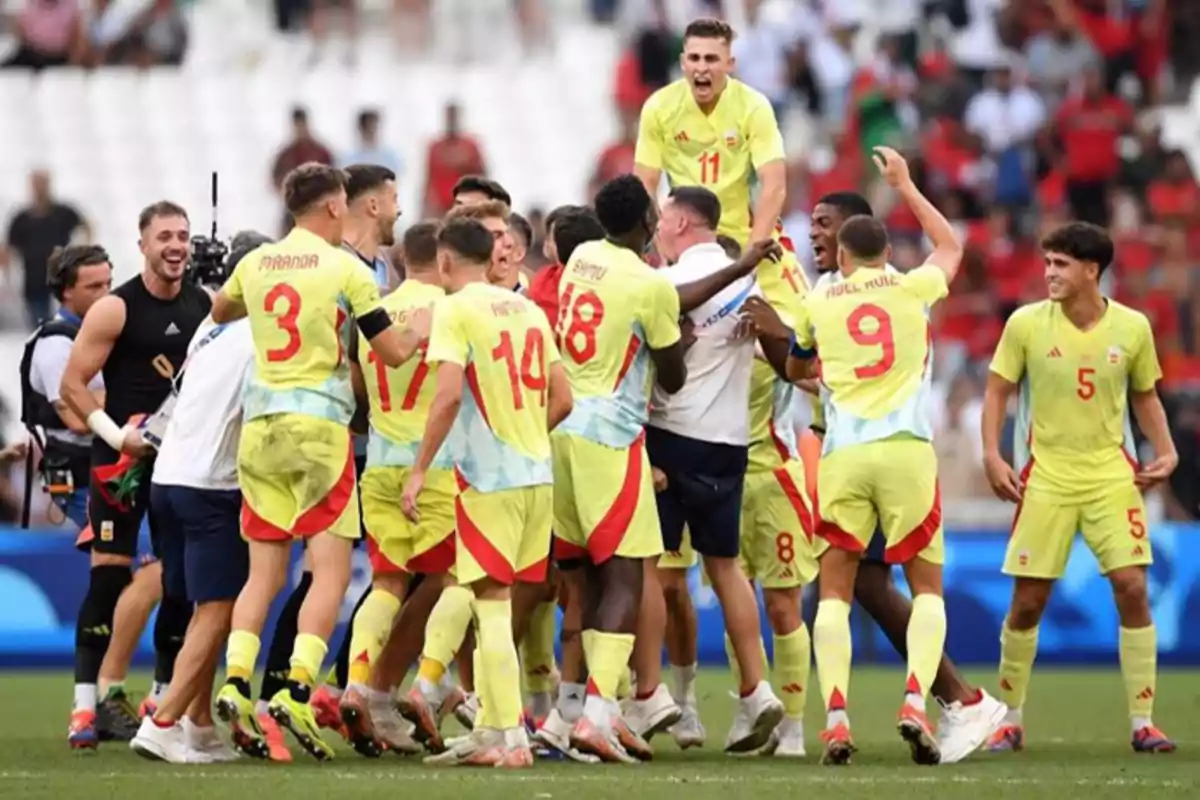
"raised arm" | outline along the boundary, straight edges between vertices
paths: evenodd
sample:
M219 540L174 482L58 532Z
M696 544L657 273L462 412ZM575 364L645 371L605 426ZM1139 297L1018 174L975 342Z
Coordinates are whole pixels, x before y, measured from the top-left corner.
M907 163L899 153L891 148L881 146L875 148L874 159L884 178L898 193L915 215L925 234L933 244L933 251L926 260L926 264L937 267L945 273L947 284L951 283L957 272L962 259L963 248L948 220L917 188L911 177Z

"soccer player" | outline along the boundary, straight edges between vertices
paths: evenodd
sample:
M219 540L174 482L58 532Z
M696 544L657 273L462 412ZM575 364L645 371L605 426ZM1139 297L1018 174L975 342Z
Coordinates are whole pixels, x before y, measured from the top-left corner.
M250 541L250 576L236 603L226 657L228 677L217 698L218 712L238 736L260 743L264 735L255 716L249 684L260 646L259 636L269 605L284 581L293 538L305 538L314 578L301 610L288 683L270 702L268 712L280 725L291 730L303 748L319 760L331 757L332 751L320 736L309 702L349 580L351 548L360 531L352 448L348 426L355 407L347 360L350 315L386 366L399 366L415 354L428 322L428 312L413 314L404 330L394 326L379 304L379 290L369 269L340 247L347 208L345 172L321 165L307 164L291 172L285 181L285 200L297 226L283 241L257 249L240 263L214 301L212 319L221 324L249 315L255 346L255 371L245 399L245 417L238 455L239 480L245 499L242 516L243 535Z
M91 494L88 513L95 536L90 545L91 571L77 621L74 707L68 736L71 747L96 747L96 681L109 646L117 601L131 581L131 566L139 544L141 524L149 507L150 475L154 450L130 421L135 415L153 414L170 395L173 377L183 364L191 336L207 314L211 303L208 293L184 279L190 251L190 226L185 208L163 200L146 207L139 216L140 245L145 261L141 273L95 303L84 319L62 378L60 397L93 433ZM156 693L165 691L191 615L191 606L179 598L164 598L155 623ZM132 496L120 497L109 491L100 473L121 471L132 459L132 466L121 475L120 486L132 488ZM102 372L106 391L102 404L88 387L94 377ZM161 533L150 523L152 542Z
M931 691L943 709L938 729L941 764L954 763L968 756L984 743L1003 714L1003 705L986 692L966 682L947 655L943 654ZM884 558L886 544L883 534L878 529L862 557L855 581L855 599L880 627L899 654L907 659L906 631L912 608L910 600L897 590L892 579L892 568ZM812 213L810 240L819 277L814 292L823 290L842 280L837 263L837 235L844 221L855 215L873 215L872 208L865 198L853 192L835 192L818 199ZM810 382L805 390L813 393L814 412L810 436L802 436L798 443L805 468L806 483L815 493L820 440L825 436L824 406ZM792 336L791 328L781 324L776 336L782 341ZM818 537L813 541L818 553L825 549L824 540ZM751 303L751 312L771 310L764 306ZM757 324L762 322L761 314L753 313ZM806 446L811 447L810 455L805 455ZM894 271L889 265L884 271Z
M925 712L926 697L942 654L946 625L941 579L943 546L936 462L927 407L929 386L928 309L946 294L963 252L948 222L914 186L905 161L893 149L876 147L876 159L884 177L913 211L934 248L925 265L900 276L884 272L890 249L885 228L874 218L858 215L844 222L838 234L838 262L843 282L808 296L798 308L794 343L786 365L789 379L810 378L819 344L823 383L829 390L829 423L819 467L820 533L830 546L820 558L820 600L813 630L814 646L827 716L825 764L847 764L853 751L847 708L851 654L850 607L859 560L880 523L887 540L886 560L903 565L915 601L908 627L908 669L898 728L918 763L937 764L941 755Z
M453 448L459 493L456 502L456 582L472 591L472 606L477 625L478 688L481 709L472 734L434 762L519 768L532 765L532 754L521 718L520 678L513 631L512 586L518 582L540 583L545 580L553 512L550 432L571 412L571 391L545 316L531 301L486 282L493 246L492 233L476 220L461 218L448 221L439 233L439 269L449 296L437 304L425 362L436 366L435 389L426 427L401 499L403 511L415 524L421 521L434 474L430 470L457 420L466 446Z
M1038 626L1055 582L1064 574L1075 533L1080 532L1112 586L1119 621L1119 652L1135 752L1173 752L1176 744L1152 723L1156 676L1156 631L1148 602L1147 567L1153 560L1141 492L1167 480L1179 461L1155 386L1161 375L1149 320L1142 314L1103 296L1099 281L1114 256L1113 242L1102 227L1075 221L1053 231L1041 241L1049 299L1021 307L1008 319L990 367L982 422L986 473L996 495L1017 505L1002 571L1015 578L1012 601L1001 633L1000 698L1009 709L1004 724L988 742L992 750L1021 750L1024 745L1022 710L1037 649ZM1000 456L1000 437L1009 397L1019 391L1015 472ZM1130 410L1155 453L1149 464L1139 465L1130 426Z
M770 103L764 95L731 77L735 64L730 47L735 34L727 23L713 19L696 19L685 28L681 67L684 77L655 92L642 107L635 156L635 172L653 198L657 194L664 171L671 186L701 185L717 193L723 211L717 232L731 236L742 245L773 237L786 200L786 164L782 137ZM762 263L757 276L761 289L770 299L781 282L795 283L794 265L786 260ZM752 208L750 188L752 178L759 183L758 197Z
M481 175L466 175L458 180L453 189L453 207L464 205L471 205L491 201L497 201L510 208L512 207L512 197L503 186L497 182Z

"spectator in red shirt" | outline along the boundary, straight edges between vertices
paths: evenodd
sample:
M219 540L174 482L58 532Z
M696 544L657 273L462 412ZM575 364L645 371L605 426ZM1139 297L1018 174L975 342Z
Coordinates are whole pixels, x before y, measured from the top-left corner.
M1056 117L1056 128L1059 134L1065 162L1064 170L1067 200L1076 219L1107 227L1110 215L1109 191L1119 175L1121 163L1117 147L1120 136L1133 129L1133 112L1123 100L1106 92L1103 71L1097 68L1085 71L1082 92L1064 101Z
M594 212L590 208L574 205L564 205L551 211L546 220L547 235L544 244L544 254L549 264L534 275L526 293L546 314L552 327L557 325L559 313L559 286L564 268L576 248L585 242L603 239L606 235Z
M1172 220L1184 222L1196 219L1200 200L1200 189L1192 173L1186 156L1181 151L1173 151L1167 155L1166 167L1161 178L1152 181L1147 191L1147 204L1155 220L1161 222Z
M474 138L460 131L460 108L452 103L444 107L444 134L431 143L428 149L426 174L427 178L425 193L425 216L430 217L440 217L453 205L455 185L463 177L470 174L485 174L486 170L481 150Z
M621 137L606 147L601 153L589 182L588 197L593 199L601 186L620 175L633 172L636 143L636 129L637 117L623 119Z
M276 193L281 196L284 178L294 169L306 163L314 162L326 165L332 165L334 161L331 151L312 134L306 109L302 107L294 107L291 113L292 127L292 139L280 151L273 162L271 180ZM290 214L284 213L283 233L290 231L293 222Z

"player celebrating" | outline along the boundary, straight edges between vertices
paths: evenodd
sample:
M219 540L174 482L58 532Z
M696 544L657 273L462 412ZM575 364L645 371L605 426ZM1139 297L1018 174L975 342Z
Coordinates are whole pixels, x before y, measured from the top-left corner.
M947 626L942 591L942 532L936 461L927 406L930 388L928 311L931 305L946 295L963 253L949 223L914 186L905 161L891 148L876 148L876 159L884 176L914 212L934 247L925 265L901 276L883 272L890 250L886 230L874 217L856 216L843 223L838 236L838 261L844 282L808 296L798 308L796 332L786 371L793 380L809 377L820 342L822 378L829 391L828 427L819 468L820 532L830 545L820 559L820 600L813 633L821 687L828 715L824 764L847 764L853 749L846 707L851 659L850 606L859 559L880 522L887 540L887 561L903 564L914 599L908 630L908 678L898 728L918 763L937 764L941 755L925 713L926 696L940 660Z
M1056 580L1064 574L1076 530L1080 531L1112 586L1119 619L1120 662L1132 727L1132 747L1135 752L1173 752L1176 745L1151 722L1156 678L1156 632L1148 603L1146 568L1152 560L1141 491L1167 480L1179 461L1155 386L1161 375L1150 324L1144 315L1103 296L1099 281L1113 257L1114 246L1107 232L1094 225L1075 221L1053 231L1042 242L1049 299L1019 308L1008 320L990 367L982 423L986 473L998 497L1018 504L1002 571L1015 578L1012 602L1001 633L1000 697L1009 709L1005 722L988 743L993 750L1020 750L1025 742L1021 714L1037 649L1038 625ZM1008 399L1019 388L1020 407L1016 437L1018 477L1000 455L999 443ZM1130 408L1157 456L1147 466L1139 467L1127 415Z
M430 503L431 469L457 419L463 436L470 444L454 453L460 491L456 503L456 581L471 588L477 628L478 683L481 709L472 734L434 762L519 768L532 765L532 754L521 718L521 698L516 647L512 633L512 585L517 582L539 583L545 580L553 512L550 431L571 412L571 391L545 316L532 301L486 282L493 246L492 233L477 220L451 219L438 234L439 268L449 296L437 304L425 362L436 365L435 394L428 411L427 424L402 495L402 507L407 518L419 524Z
M218 695L218 712L239 737L255 743L259 754L266 756L266 745L250 699L250 681L260 646L259 637L269 605L284 581L293 537L305 537L313 573L312 586L301 608L288 685L270 701L268 711L278 723L292 731L304 749L319 760L332 757L332 750L321 740L309 701L349 580L352 542L361 534L349 423L355 408L346 356L350 314L385 365L400 366L416 352L428 314L415 314L404 331L391 325L370 270L340 247L347 208L345 172L321 165L305 164L285 178L285 200L297 226L283 241L260 248L242 260L215 300L212 317L219 324L249 315L255 346L255 372L245 398L244 423L238 454L239 479L245 499L242 520L243 533L250 542L250 576L235 605L227 652L227 682Z

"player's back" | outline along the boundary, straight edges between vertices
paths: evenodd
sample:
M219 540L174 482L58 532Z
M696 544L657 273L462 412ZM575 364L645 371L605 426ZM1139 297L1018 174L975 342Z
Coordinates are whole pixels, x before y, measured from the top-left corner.
M470 485L482 492L551 483L550 452L547 407L549 365L559 360L552 333L541 308L523 296L507 289L482 283L472 283L436 303L427 357L430 362L452 361L464 365L467 388L457 422L459 436L464 444L457 456L457 464Z
M365 313L378 304L379 295L370 270L357 259L311 233L297 228L280 242L262 246L241 260L229 282L246 306L255 344L255 371L246 402L248 418L273 413L302 413L349 423L354 408L347 359L352 313Z
M358 355L370 404L371 439L368 445L369 454L384 448L405 447L413 458L404 463L414 463L416 449L423 435L429 411L435 392L435 382L429 379L430 369L424 357L424 344L417 358L413 358L396 368L388 368L371 349L365 336L359 333ZM410 314L418 309L431 307L446 295L441 286L410 279L405 281L393 292L383 298L380 305L388 314L394 324L404 326Z
M614 447L627 447L640 435L645 424L653 378L649 351L669 346L679 339L679 296L669 280L649 267L634 251L603 240L584 243L575 250L562 275L559 292L560 313L555 331L574 398L574 410L559 429Z
M928 316L932 305L948 293L945 273L930 264L903 274L862 267L840 282L817 289L805 299L805 314L821 358L822 381L829 391L824 452L829 453L840 447L903 436L926 440L932 439L930 366L932 342Z

